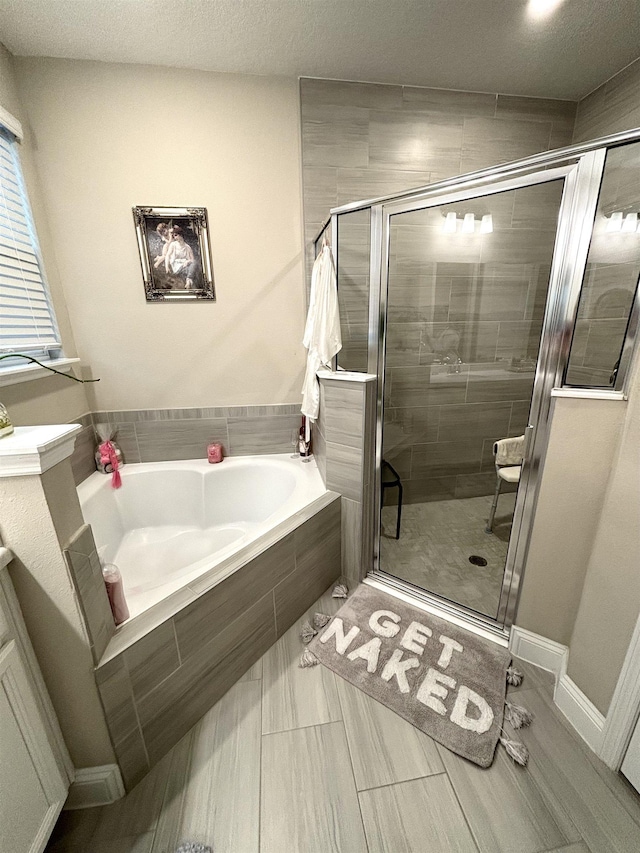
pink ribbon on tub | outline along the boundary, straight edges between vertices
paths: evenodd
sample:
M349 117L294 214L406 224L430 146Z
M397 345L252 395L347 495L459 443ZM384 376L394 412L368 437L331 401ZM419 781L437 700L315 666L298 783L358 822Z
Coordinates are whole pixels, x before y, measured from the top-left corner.
M114 489L120 488L122 484L117 455L113 444L108 440L99 445L101 464L105 465L110 463L112 467L112 479L111 484Z

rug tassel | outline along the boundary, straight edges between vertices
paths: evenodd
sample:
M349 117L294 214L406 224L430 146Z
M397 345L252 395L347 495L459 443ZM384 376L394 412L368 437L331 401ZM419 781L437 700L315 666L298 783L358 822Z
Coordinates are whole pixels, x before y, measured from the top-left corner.
M520 729L521 727L530 725L534 718L534 715L524 707L507 701L505 704L505 717L506 719L514 729Z
M348 588L346 584L342 583L337 583L334 587L332 593L332 598L347 598L348 594Z
M301 627L300 636L301 640L305 645L311 642L311 641L317 634L317 632L310 623L309 621L305 621Z
M506 673L506 679L508 684L514 686L518 686L522 683L524 675L518 670L512 666L508 666Z
M299 667L304 668L314 666L319 663L319 660L307 647L302 654L299 663Z
M182 843L176 849L175 853L213 853L212 847L201 844L198 842L192 842L188 841Z
M529 752L526 746L520 741L510 739L503 735L501 735L499 741L504 747L508 755L518 764L522 766L526 766L529 758Z
M332 618L328 615L320 612L316 612L313 617L313 627L318 630L324 627L328 624L331 619Z

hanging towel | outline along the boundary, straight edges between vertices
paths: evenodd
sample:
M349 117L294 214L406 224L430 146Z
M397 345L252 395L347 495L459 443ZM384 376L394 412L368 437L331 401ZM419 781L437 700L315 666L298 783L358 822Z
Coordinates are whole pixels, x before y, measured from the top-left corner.
M315 373L322 365L329 366L333 357L339 352L342 346L335 271L330 246L325 244L315 261L313 269L308 312L304 335L303 344L308 350L306 373L302 390L303 395L301 412L313 421L318 417L319 407L319 387Z
M521 465L523 460L524 439L524 435L518 437L502 439L494 443L495 464L498 466L508 466Z

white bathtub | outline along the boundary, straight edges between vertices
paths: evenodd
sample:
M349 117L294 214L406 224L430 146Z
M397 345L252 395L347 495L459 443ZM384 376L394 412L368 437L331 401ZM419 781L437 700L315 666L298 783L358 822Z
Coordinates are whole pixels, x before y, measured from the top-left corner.
M223 562L228 568L230 555L269 534L272 529L327 492L314 461L304 463L287 455L231 457L218 464L209 464L207 460L130 464L122 467L122 488L111 489L111 477L96 472L77 487L84 520L91 525L102 562L115 563L121 570L131 617L136 616Z

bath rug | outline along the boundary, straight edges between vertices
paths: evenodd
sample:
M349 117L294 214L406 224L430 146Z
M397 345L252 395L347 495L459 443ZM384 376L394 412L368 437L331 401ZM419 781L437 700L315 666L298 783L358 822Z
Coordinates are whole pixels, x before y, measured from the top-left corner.
M499 738L510 756L519 763L526 763L526 747L503 732L507 676L512 657L508 650L363 583L347 600L325 628L306 647L327 667L387 707L449 749L482 767L489 767L493 761ZM511 706L510 716L522 725L528 724L532 716L518 706Z
M176 849L175 853L213 853L212 847L196 842L184 842Z

